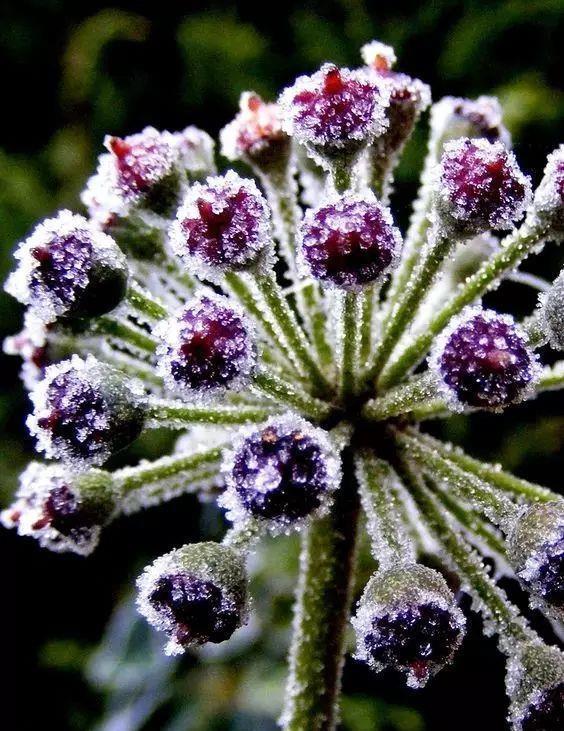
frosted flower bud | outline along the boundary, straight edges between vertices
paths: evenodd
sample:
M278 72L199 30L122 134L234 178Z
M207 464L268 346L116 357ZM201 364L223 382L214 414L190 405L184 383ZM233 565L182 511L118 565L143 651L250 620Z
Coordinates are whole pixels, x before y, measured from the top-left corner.
M268 170L274 167L285 166L288 161L291 149L290 139L282 127L279 108L277 104L264 102L259 95L253 92L244 92L240 99L240 111L232 122L221 130L220 137L223 156L232 161L242 160L262 170Z
M395 64L397 59L394 49L390 46L376 40L363 45L361 49L361 55L362 59L367 66L379 72L386 72L391 70Z
M389 101L387 89L363 70L353 71L330 64L325 64L313 75L299 77L292 86L284 90L279 100L282 116L282 126L287 133L305 146L320 160L326 162L347 155L354 155L376 136L384 131L387 125L386 110Z
M507 147L511 144L510 134L502 122L502 109L497 98L488 96L480 96L475 100L446 96L432 106L430 120L432 136L441 147L447 141L462 137L473 138L483 138L491 142L499 141Z
M531 191L530 179L521 172L514 156L501 142L491 143L484 139L473 139L464 138L448 142L445 147L437 173L436 201L436 223L445 235L461 239L472 237L492 229L509 229L521 218L530 201Z
M298 245L303 266L312 277L326 284L347 289L356 289L382 279L396 263L401 246L401 235L394 225L390 211L379 203L374 195L368 192L361 195L351 194L338 197L315 209L308 209L299 226Z
M34 411L27 421L30 432L38 439L38 448L51 458L67 461L78 466L102 464L114 453L127 446L139 436L144 425L143 389L137 382L91 356L84 360L75 355L71 359L48 367L44 378L31 393Z
M189 126L179 132L172 133L173 142L179 154L179 165L190 182L204 179L216 171L215 160L215 143L212 137L204 131L195 126Z
M524 584L535 596L533 603L553 610L560 618L564 620L564 500L530 505L519 516L508 538L509 558L518 576Z
M162 324L157 333L164 342L159 349L159 370L169 388L190 397L214 396L229 388L234 389L245 384L255 364L256 357L251 327L242 311L225 297L206 293L192 298L178 315Z
M564 268L553 283L549 291L540 296L540 319L544 332L548 336L551 347L557 350L564 350Z
M370 580L359 602L356 615L352 620L357 639L357 658L366 662L377 672L387 669L393 669L405 673L408 686L416 688L422 686L445 665L451 661L463 638L465 626L465 619L443 577L436 571L421 565L415 564L375 573Z
M507 692L511 701L509 718L515 731L560 731L564 726L564 655L557 647L544 645L541 641L533 640L522 644L508 662L506 682Z
M255 427L241 430L232 450L225 457L222 470L225 476L227 488L220 501L228 510L227 517L234 522L243 521L250 517L263 522L274 532L284 531L300 525L310 516L323 514L330 504L334 490L339 486L341 469L336 447L323 429L317 428L297 415L273 416L259 430Z
M8 355L19 356L22 360L22 369L20 375L25 387L29 389L33 388L44 375L47 366L70 355L69 349L61 346L57 343L51 342L48 337L49 331L53 328L53 324L47 324L36 317L32 311L28 309L24 316L24 327L20 332L5 339L3 343L3 351Z
M72 552L82 555L89 555L97 545L102 527L110 520L116 509L116 494L110 473L94 469L82 474L74 474L62 465L48 465L32 462L20 476L20 485L13 503L0 514L0 520L5 528L16 528L19 535L35 537L41 546L57 552Z
M265 200L253 181L243 178L229 170L225 176L210 177L205 184L195 183L189 190L171 228L171 243L176 254L185 261L188 267L204 277L221 271L245 270L256 266L270 243L270 214Z
M166 633L169 639L165 649L167 654L179 654L190 646L201 645L207 642L219 643L229 639L234 632L247 621L247 575L242 557L232 549L226 546L209 542L184 546L156 559L138 579L138 610L153 627Z
M37 317L45 322L51 322L60 317L72 318L97 316L109 312L120 303L126 292L128 273L125 258L113 239L97 230L83 217L63 209L55 218L47 219L37 226L31 235L20 244L15 254L19 264L6 283L6 291L24 304L28 305Z
M528 396L540 372L537 358L527 342L526 336L518 327L511 316L499 314L493 311L479 308L467 308L439 337L429 360L429 367L436 375L441 390L454 408L465 406L499 410L511 404L518 403Z
M179 151L175 138L169 132L160 132L151 127L147 127L142 132L122 138L108 135L103 143L110 153L113 165L106 170L110 178L106 181L112 188L116 196L125 203L142 207L163 215L168 214L176 204L180 192Z
M535 193L533 209L535 215L542 226L548 228L552 236L560 239L564 238L564 145L561 145L548 156L543 178Z

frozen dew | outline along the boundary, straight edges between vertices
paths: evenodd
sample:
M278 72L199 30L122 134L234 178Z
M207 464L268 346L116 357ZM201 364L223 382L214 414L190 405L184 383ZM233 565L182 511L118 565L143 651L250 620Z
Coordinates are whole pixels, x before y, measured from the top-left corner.
M312 516L319 516L326 512L332 500L332 494L339 484L341 471L337 450L326 431L315 427L300 417L289 414L281 417L271 417L261 428L251 427L243 429L237 436L232 450L226 454L223 467L227 488L219 502L228 510L227 517L236 524L251 517L261 521L273 532L284 532L300 526Z
M228 389L236 390L245 386L255 365L256 357L252 327L241 309L232 303L228 298L209 293L195 295L172 319L162 322L157 331L162 341L158 354L159 358L158 369L170 390L188 398L207 399L220 395Z

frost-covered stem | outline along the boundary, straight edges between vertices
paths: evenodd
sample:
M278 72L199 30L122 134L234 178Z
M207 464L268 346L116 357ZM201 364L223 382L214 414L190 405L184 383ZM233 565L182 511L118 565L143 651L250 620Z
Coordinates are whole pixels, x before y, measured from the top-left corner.
M310 419L320 421L328 417L332 412L334 407L330 404L321 400L317 399L301 389L294 386L263 367L253 376L253 386L263 394L282 404L295 408Z
M431 231L431 241L427 255L420 262L414 270L401 298L391 312L389 321L385 325L382 337L377 346L375 360L368 372L367 376L369 380L376 380L381 374L395 347L409 324L414 318L421 302L426 296L441 265L454 246L453 240L445 236L435 235Z
M414 558L414 547L405 526L400 502L393 488L393 483L399 479L389 464L366 451L356 457L356 471L362 508L367 518L367 530L371 539L373 557L378 562L380 570L412 562Z
M147 404L147 426L157 428L161 427L182 428L192 424L238 425L248 423L257 423L263 421L273 413L273 409L256 406L196 406L185 404L181 402L156 399L150 399Z
M361 320L360 345L360 367L363 368L368 364L372 353L374 319L375 309L379 297L381 286L378 284L364 289L361 296L362 309Z
M419 438L418 432L411 430L410 434L404 433L397 435L397 442L408 451L410 458L424 472L435 479L445 481L449 486L451 490L459 494L483 513L506 532L516 517L519 510L518 506L504 494L499 492L487 482L480 478L463 470L440 453L424 440Z
M163 383L162 379L155 371L150 364L140 360L137 360L129 355L118 350L109 345L106 352L103 355L105 362L113 366L129 376L143 381L145 385L152 386L162 387ZM84 353L92 352L92 348L88 348L81 351Z
M264 527L257 521L249 519L246 521L240 521L229 529L222 540L222 544L228 546L245 555L251 552L264 533Z
M392 177L393 165L396 159L396 156L391 157L378 154L373 150L370 150L370 186L377 198L381 200L384 205L388 205L389 193Z
M350 189L352 181L352 164L348 161L341 162L337 162L332 165L330 174L332 183L336 192L340 194L344 193Z
M419 434L418 438L439 454L470 474L480 479L490 483L497 488L516 497L536 502L549 502L560 498L557 494L546 488L515 476L503 470L498 466L488 464L473 458L466 454L459 448L444 443L427 435Z
M467 589L473 597L476 606L492 624L499 635L520 641L530 639L534 634L523 618L519 616L518 611L509 601L504 591L498 587L488 574L476 551L472 549L465 539L455 532L449 524L438 502L408 462L404 462L404 476L409 478L409 489L430 528L442 547L448 560L462 577Z
M436 394L435 380L432 374L424 373L374 399L368 401L365 405L362 413L365 418L377 421L408 413Z
M564 360L559 360L550 367L545 367L537 385L537 392L556 390L564 388Z
M362 311L360 305L360 295L354 292L341 293L342 301L339 314L339 321L341 346L340 389L343 400L355 393L357 382L357 373L359 362L359 347Z
M128 290L126 297L128 304L137 312L151 320L160 320L166 318L168 314L167 309L154 298L149 292L145 290L135 281L131 281Z
M186 455L167 456L157 460L137 466L124 468L113 473L114 480L122 497L128 496L133 492L144 488L155 482L165 481L186 472L187 479L195 470L206 466L210 467L215 466L219 469L219 462L223 448L218 447L209 450ZM190 491L190 484L188 478L185 491Z
M511 234L501 243L499 251L483 264L478 271L465 282L454 296L431 321L413 343L406 348L400 356L380 377L380 387L389 387L397 382L424 357L435 338L446 326L453 317L461 312L464 307L471 304L499 281L504 274L518 265L543 239L544 231L527 220L518 230Z
M349 617L355 560L359 510L358 498L354 485L351 466L345 470L344 481L329 515L312 523L303 534L293 631L289 660L289 673L283 712L280 721L281 727L287 731L333 731L338 721L338 708L345 643L346 626Z
M289 356L295 364L301 366L307 374L316 390L321 394L325 395L331 393L331 387L314 358L309 344L304 333L277 282L273 273L256 273L255 280L258 288L265 301L269 311L285 342Z
M323 308L323 299L318 284L314 282L310 282L304 287L300 289L300 295L309 314L309 324L308 331L320 362L324 367L332 364L333 352L327 338L327 316Z
M545 345L548 339L540 316L538 311L536 311L521 322L521 328L525 333L530 346L535 349Z
M508 273L505 278L510 281L527 286L528 286L541 292L546 292L550 290L553 284L540 277L527 272L517 270Z
M101 316L92 321L91 330L92 334L109 336L123 342L123 343L132 345L147 353L154 354L157 346L157 341L149 334L134 325L110 316Z

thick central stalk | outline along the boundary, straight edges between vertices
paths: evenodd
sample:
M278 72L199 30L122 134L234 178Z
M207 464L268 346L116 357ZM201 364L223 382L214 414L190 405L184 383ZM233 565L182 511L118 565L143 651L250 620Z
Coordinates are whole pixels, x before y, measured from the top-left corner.
M314 522L303 534L299 581L295 608L294 631L289 660L290 666L284 709L280 726L288 731L332 731L338 720L338 701L340 690L347 622L349 618L356 549L359 503L351 466L346 466L343 484L337 495L334 505L329 515Z

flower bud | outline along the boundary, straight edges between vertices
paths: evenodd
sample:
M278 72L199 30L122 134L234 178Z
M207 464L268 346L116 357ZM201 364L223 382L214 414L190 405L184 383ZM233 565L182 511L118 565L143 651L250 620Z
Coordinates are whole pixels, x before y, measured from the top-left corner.
M450 662L461 643L465 627L465 619L443 577L436 570L415 564L378 572L370 579L359 602L356 615L352 620L357 636L357 658L366 662L377 672L387 669L394 669L406 674L408 686L415 688L423 686L429 678Z
M242 311L231 303L230 299L209 293L196 296L188 302L179 315L161 325L157 334L162 338L163 344L159 349L159 370L169 388L190 397L207 397L214 396L228 389L236 389L247 381L254 366L256 357L253 341L251 327Z
M520 645L517 652L511 657L508 663L506 681L507 691L511 701L509 718L515 731L560 731L564 726L564 654L555 647L548 646L537 640L533 640Z
M300 224L298 235L300 255L305 267L314 278L326 284L347 289L357 289L381 279L387 274L396 262L401 245L401 236L394 224L389 210L381 205L372 193L350 194L339 197L315 209L308 209Z
M229 639L236 630L245 623L247 614L247 575L241 555L224 545L209 542L184 546L160 557L147 567L137 582L139 611L153 627L166 633L170 639L165 649L167 654L179 654L192 645L201 645L207 642L219 643Z
M90 355L84 360L75 355L71 359L48 367L44 380L37 385L31 396L35 408L27 423L31 433L37 437L39 447L48 457L67 461L78 466L102 464L114 453L127 446L138 437L143 428L145 409L143 401L143 388L136 382Z
M6 291L33 310L36 317L46 322L51 322L60 317L73 318L90 318L109 312L121 302L126 292L128 275L125 257L111 238L97 230L84 218L64 209L54 218L43 221L26 240L21 243L15 255L20 264L6 284Z
M266 202L253 181L242 178L231 170L226 175L208 178L206 184L195 183L189 190L179 211L171 230L171 243L176 254L185 261L189 268L204 277L223 271L242 271L256 266L270 244L270 216Z
M444 235L460 239L470 238L492 229L509 229L522 217L530 201L531 189L530 179L520 171L514 156L501 142L491 143L484 139L473 139L463 138L446 143L437 173L438 179L436 190L434 220L436 225Z
M179 166L184 172L189 182L201 181L216 172L215 159L215 143L212 137L204 131L195 126L188 126L183 131L172 133L173 142L179 154Z
M550 235L559 240L564 238L564 145L561 145L548 156L543 178L535 193L533 207L534 214L542 227L548 229Z
M540 299L540 320L544 333L548 337L551 347L557 350L564 350L564 268L553 283L549 291L542 295Z
M263 522L274 532L285 531L300 525L310 516L323 514L330 504L334 490L340 485L340 460L335 456L336 448L324 430L316 428L298 416L286 415L270 418L259 430L255 427L242 430L231 452L225 456L223 467L227 488L220 501L228 510L228 518L234 522L253 518Z
M539 604L564 620L564 500L530 505L521 513L508 538L509 557L518 577L535 596L534 604Z
M475 100L445 96L431 108L431 134L440 150L447 141L465 137L473 139L478 138L483 138L490 142L499 141L507 147L511 144L510 134L502 122L502 110L498 100L494 97L480 96Z
M1 513L0 520L5 527L17 529L19 535L35 537L41 546L57 552L72 552L82 555L89 555L97 545L101 529L112 517L116 508L116 494L111 475L96 468L82 474L72 474L67 468L60 465L48 465L32 462L20 476L20 485L12 505Z
M479 308L467 308L439 337L429 360L429 367L437 376L439 387L454 409L464 406L500 410L509 405L520 402L528 396L541 371L536 356L528 344L526 336L517 326L512 317Z
M291 141L287 134L283 131L280 116L280 111L277 105L273 103L265 103L256 93L246 92L241 95L240 102L240 111L232 122L222 129L220 135L223 155L232 161L242 160L262 172L267 172L273 169L285 168L289 160L291 149Z
M354 157L377 135L382 133L387 126L386 109L389 101L387 88L369 76L364 70L352 71L326 63L313 75L299 77L292 86L284 90L279 100L283 129L306 147L324 165L346 157Z
M106 181L117 198L127 205L139 206L161 215L167 215L176 206L180 192L179 150L174 136L167 132L160 132L150 126L139 133L122 138L113 136L107 136L104 143L111 156L111 164L105 162L103 170L99 170L107 175Z

